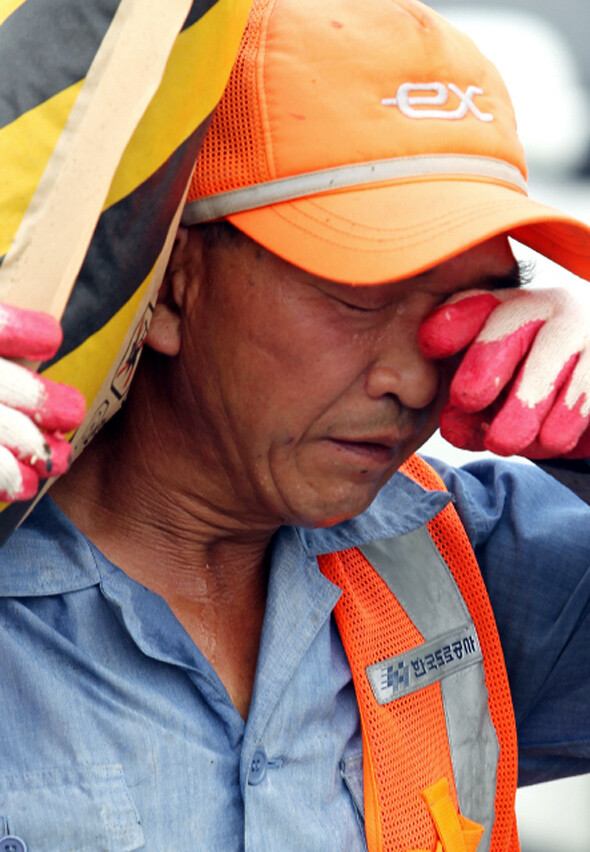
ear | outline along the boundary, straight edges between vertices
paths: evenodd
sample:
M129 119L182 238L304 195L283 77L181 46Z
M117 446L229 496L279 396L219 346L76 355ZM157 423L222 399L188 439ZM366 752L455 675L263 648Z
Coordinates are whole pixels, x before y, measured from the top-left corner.
M200 285L203 265L202 239L195 229L191 229L194 233L181 226L178 231L165 274L160 289L145 343L156 351L169 356L177 356L181 347L181 316L184 309L188 290Z

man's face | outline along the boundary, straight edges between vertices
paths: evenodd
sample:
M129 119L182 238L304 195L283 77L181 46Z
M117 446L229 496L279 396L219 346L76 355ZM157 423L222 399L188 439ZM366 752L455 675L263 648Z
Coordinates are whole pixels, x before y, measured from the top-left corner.
M447 393L439 365L424 358L417 344L417 329L424 318L452 293L473 287L494 287L513 270L514 260L504 236L497 237L412 279L372 286L352 286L316 277L288 263L246 238L204 246L199 231L191 231L188 242L204 253L202 279L189 295L180 355L191 390L195 416L196 452L202 456L210 476L219 475L220 489L250 523L325 525L362 513L400 464L434 432Z

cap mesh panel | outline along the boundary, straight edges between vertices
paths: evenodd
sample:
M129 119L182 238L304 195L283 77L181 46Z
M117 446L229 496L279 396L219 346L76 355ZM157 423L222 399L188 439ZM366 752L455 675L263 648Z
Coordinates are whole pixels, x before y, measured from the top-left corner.
M248 21L235 63L223 96L218 106L203 144L192 178L188 196L188 201L272 179L267 166L262 124L258 105L259 99L250 94L259 87L257 56L265 30L263 19L269 15L276 0L254 0Z

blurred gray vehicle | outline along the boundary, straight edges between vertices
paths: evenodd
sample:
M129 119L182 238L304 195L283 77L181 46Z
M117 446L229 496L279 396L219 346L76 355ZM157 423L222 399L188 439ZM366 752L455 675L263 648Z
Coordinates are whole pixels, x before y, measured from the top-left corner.
M588 47L590 32L590 6L587 0L506 0L471 0L460 2L453 0L435 1L427 3L451 20L455 25L469 34L496 65L507 83L514 102L519 128L531 170L538 173L590 174L590 51Z

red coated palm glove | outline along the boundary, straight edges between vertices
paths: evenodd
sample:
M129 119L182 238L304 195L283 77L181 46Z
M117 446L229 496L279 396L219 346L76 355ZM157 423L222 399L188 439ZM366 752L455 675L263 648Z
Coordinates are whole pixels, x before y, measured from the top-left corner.
M38 492L39 479L64 473L71 462L71 448L63 433L77 428L85 417L85 400L75 388L48 380L6 358L22 358L37 361L47 360L55 354L61 342L62 332L58 322L48 314L0 305L0 500L9 502L30 499Z
M584 458L590 455L590 309L563 289L536 290L507 289L490 292L474 290L455 295L432 313L421 326L418 337L421 348L427 357L439 359L453 356L467 348L451 383L449 400L441 416L440 427L442 436L457 447L473 450L490 450L500 455L518 454L535 459L557 457Z

